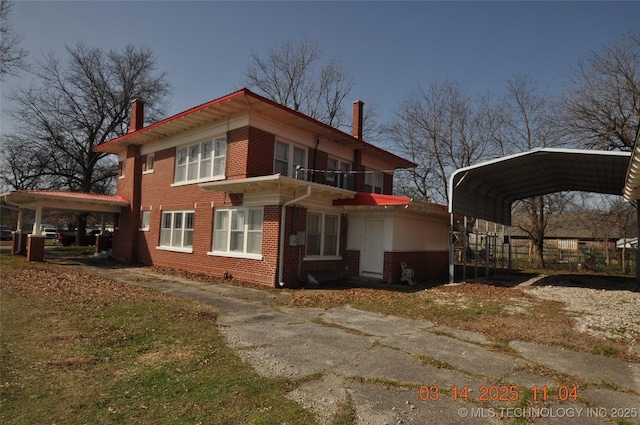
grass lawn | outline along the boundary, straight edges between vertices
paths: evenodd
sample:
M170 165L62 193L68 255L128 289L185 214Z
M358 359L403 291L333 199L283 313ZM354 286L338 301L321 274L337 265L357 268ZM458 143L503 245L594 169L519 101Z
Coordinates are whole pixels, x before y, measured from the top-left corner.
M209 307L138 287L130 286L65 267L48 264L28 264L20 257L2 255L0 289L1 326L0 341L0 422L4 424L184 424L312 424L315 417L284 396L294 383L286 380L262 378L228 348L216 328L216 311Z

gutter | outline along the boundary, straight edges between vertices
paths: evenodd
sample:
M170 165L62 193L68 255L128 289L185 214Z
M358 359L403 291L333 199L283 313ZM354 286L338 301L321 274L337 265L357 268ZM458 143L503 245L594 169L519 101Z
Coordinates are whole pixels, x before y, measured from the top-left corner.
M278 284L280 287L284 287L283 276L284 256L285 234L286 208L288 206L310 196L312 189L311 185L307 185L307 190L305 194L284 203L281 208L280 233L279 249L278 262Z

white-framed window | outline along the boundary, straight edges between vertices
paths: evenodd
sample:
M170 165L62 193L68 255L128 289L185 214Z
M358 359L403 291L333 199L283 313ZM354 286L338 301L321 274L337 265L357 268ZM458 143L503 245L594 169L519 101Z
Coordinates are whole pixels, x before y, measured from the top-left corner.
M262 259L262 255L263 207L256 208L216 208L214 215L213 245L211 255L218 255L231 256L256 259Z
M144 231L149 231L150 227L150 221L151 211L147 210L141 212L140 225L139 230Z
M383 194L383 173L378 171L373 171L367 170L365 174L365 184L364 191L370 193Z
M340 224L339 215L319 212L308 212L307 217L307 225L306 229L307 239L306 244L307 256L311 257L318 256L324 257L331 256L338 256L339 232L339 226Z
M148 154L147 156L146 154L145 164L145 168L143 173L152 173L154 169L154 154Z
M187 252L191 252L192 249L195 211L162 211L162 217L159 248Z
M279 173L284 176L295 177L302 180L306 180L307 171L299 171L296 173L296 167L306 168L307 160L306 161L307 153L306 148L299 147L291 144L279 141L276 141L275 145L274 164L274 173Z
M353 190L354 186L354 180L353 175L351 172L351 163L341 161L330 157L328 160L327 170L325 178L328 184L345 189Z
M212 179L225 178L226 147L227 143L226 136L215 138L215 139L177 148L176 153L176 162L174 183L178 183L204 181Z
M119 161L118 166L118 178L121 179L125 177L125 168L126 162L124 159L123 161Z

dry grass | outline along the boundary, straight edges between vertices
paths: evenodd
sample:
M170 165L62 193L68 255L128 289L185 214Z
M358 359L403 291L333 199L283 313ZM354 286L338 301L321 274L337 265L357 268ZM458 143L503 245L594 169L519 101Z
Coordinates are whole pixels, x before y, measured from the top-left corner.
M170 274L197 281L220 282L271 291L286 292L291 295L289 305L295 307L315 307L328 308L347 305L364 310L378 313L428 321L453 328L481 333L492 342L496 350L509 351L508 343L515 340L542 344L576 351L607 356L640 363L640 351L637 346L638 342L628 338L611 338L591 334L580 329L578 323L579 313L568 309L564 302L539 298L522 288L513 285L513 280L521 282L523 277L507 278L481 283L471 283L451 285L435 285L424 290L395 285L361 287L348 285L318 289L280 290L234 280L224 281L209 275L153 266L154 271ZM628 289L631 279L618 276L579 274L569 275L554 275L547 279L549 284L580 288L593 288ZM536 275L525 274L525 280ZM606 304L599 308L612 308Z
M293 295L290 306L328 308L345 305L369 311L427 321L457 329L481 333L491 341L497 350L508 350L508 342L516 340L531 342L584 352L615 357L634 362L640 361L640 355L629 348L630 341L623 339L610 339L597 337L576 329L576 313L567 310L563 302L540 299L519 288L483 283L473 284L445 285L413 292L366 288L349 288L329 290L307 290L299 291Z

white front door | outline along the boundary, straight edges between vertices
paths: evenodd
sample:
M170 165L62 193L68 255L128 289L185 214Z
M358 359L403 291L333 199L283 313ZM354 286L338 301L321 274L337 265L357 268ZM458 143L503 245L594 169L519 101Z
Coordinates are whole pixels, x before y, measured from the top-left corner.
M363 248L361 252L361 267L360 274L364 276L378 277L382 277L384 257L384 220L364 220L364 235Z

